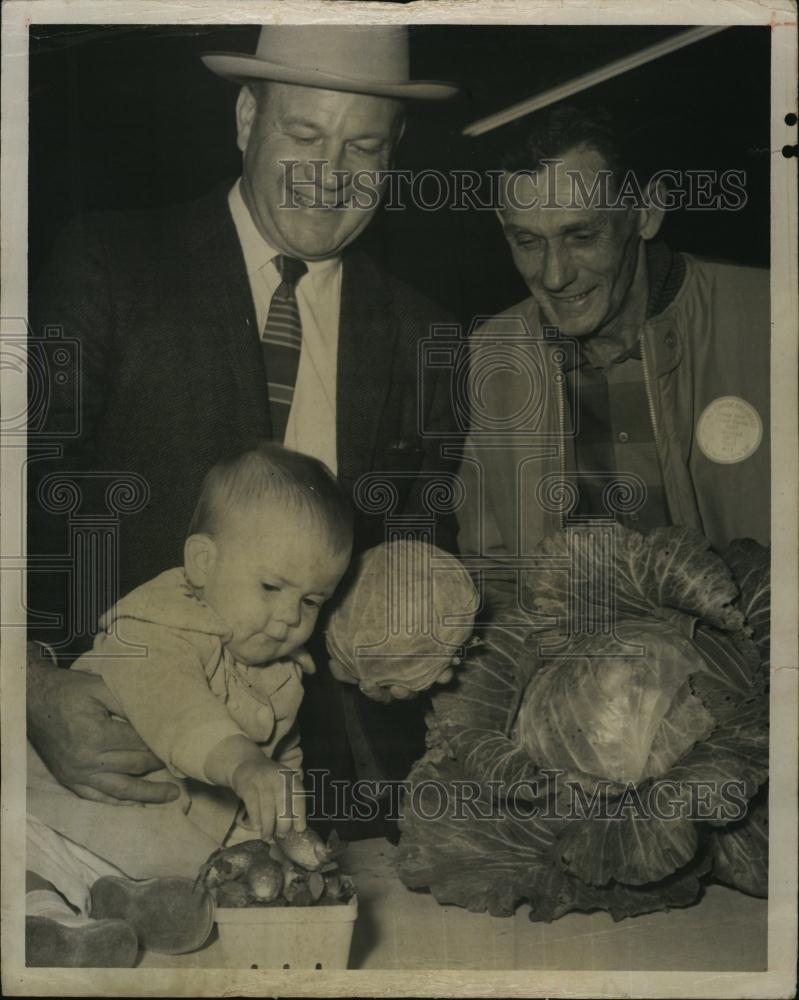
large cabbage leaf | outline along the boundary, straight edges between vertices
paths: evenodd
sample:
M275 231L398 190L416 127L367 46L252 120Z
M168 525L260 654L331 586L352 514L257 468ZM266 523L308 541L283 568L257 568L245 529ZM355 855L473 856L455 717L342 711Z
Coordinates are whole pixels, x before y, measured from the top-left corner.
M632 618L655 618L671 620L675 610L724 630L739 630L743 625L743 613L732 605L738 595L738 588L728 567L711 549L706 539L697 532L686 528L662 527L645 536L616 524L605 528L581 527L549 535L538 547L538 561L544 567L529 574L532 604L537 612L555 617L557 631L572 633L586 630L596 624Z
M764 897L768 896L768 790L766 786L750 804L745 818L713 833L710 843L710 850L713 863L713 875L717 880L755 896Z
M532 676L540 667L530 635L531 621L519 611L512 622L486 630L481 643L469 651L457 682L437 691L433 697L434 711L428 717L428 744L443 749L448 756L464 761L472 777L481 782L498 782L505 786L521 781L537 782L539 769L519 743L508 737L518 711L520 699Z
M417 764L410 776L412 808L406 808L397 864L401 880L411 889L429 889L441 905L456 905L495 916L510 916L522 900L530 905L529 918L534 921L551 921L571 911L608 910L614 919L695 903L701 891L701 878L710 868L709 858L694 855L683 869L654 885L633 886L617 883L601 888L592 887L564 870L558 859L563 822L521 817L498 805L487 794L469 803L474 815L459 814L458 808L449 808L439 816L442 800L454 804L462 794L463 774L453 761L437 760L430 753ZM480 818L479 813L493 812L493 819Z
M615 879L633 884L655 881L686 864L700 844L699 828L704 825L723 826L738 816L739 803L751 797L766 780L768 771L767 700L761 696L740 703L721 725L654 781L649 781L626 793L632 800L622 820L593 818L570 824L561 838L560 859L565 868L591 884L604 885ZM638 809L638 801L654 802L655 808Z
M746 626L759 653L763 671L767 678L770 657L769 653L770 639L770 551L751 539L737 539L730 544L722 555L730 567L740 591L738 607L745 619Z

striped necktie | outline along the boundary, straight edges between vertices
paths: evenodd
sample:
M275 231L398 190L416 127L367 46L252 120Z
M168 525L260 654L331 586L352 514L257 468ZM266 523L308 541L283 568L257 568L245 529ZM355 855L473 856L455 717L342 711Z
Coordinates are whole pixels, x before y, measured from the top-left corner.
M302 337L301 321L295 293L295 287L301 276L307 272L307 266L303 261L287 256L279 255L273 259L282 280L272 297L262 339L262 347L267 379L273 440L283 443L294 391L300 356Z

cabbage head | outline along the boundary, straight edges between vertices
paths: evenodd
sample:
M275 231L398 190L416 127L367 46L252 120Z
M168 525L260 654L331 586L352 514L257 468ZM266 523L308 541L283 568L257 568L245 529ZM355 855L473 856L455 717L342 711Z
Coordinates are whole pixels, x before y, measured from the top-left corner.
M645 536L615 525L609 545L606 527L584 526L551 535L536 549L537 563L520 606L478 624L479 643L470 647L453 683L435 692L427 719L427 752L412 769L402 822L397 871L408 888L429 890L439 902L504 917L526 902L531 920L551 921L572 910L606 910L615 918L693 904L711 877L747 892L764 895L767 884L767 815L760 804L768 788L769 553L751 540L737 540L719 557L699 533L679 527L661 528Z
M691 641L667 623L658 621L620 622L609 637L579 635L569 639L568 650L535 674L522 697L515 734L533 759L554 767L620 782L637 782L662 774L713 729L714 719L691 691L687 678L705 668L703 658ZM620 642L628 646L628 655L619 653Z
M414 691L426 690L460 660L464 645L472 634L479 597L469 574L455 557L430 544L409 540L384 543L366 551L359 558L352 581L341 602L331 614L326 633L327 649L332 659L331 670L339 679L358 684L367 694L384 699L390 686L402 686Z

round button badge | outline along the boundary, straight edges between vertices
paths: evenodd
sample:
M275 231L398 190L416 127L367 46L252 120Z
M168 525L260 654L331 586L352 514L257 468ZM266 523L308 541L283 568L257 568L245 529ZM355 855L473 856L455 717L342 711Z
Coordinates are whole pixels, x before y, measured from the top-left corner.
M744 461L756 451L762 441L763 429L761 417L755 408L747 401L737 396L724 396L716 399L706 406L699 418L697 425L697 442L702 452L709 460L721 464L732 464Z

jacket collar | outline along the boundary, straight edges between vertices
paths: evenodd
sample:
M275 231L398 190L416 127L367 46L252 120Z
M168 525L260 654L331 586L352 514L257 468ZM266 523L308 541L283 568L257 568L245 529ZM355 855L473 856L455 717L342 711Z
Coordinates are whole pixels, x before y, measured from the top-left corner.
M230 630L220 617L206 604L196 597L180 566L166 571L132 591L124 597L100 619L100 626L108 632L114 623L124 619L132 619L170 628L219 636L223 643L230 637Z
M671 251L663 242L647 245L647 261L650 285L645 331L646 345L652 373L655 377L666 375L675 369L681 363L683 347L679 330L673 321L671 306L685 284L688 268L686 258L680 253Z
M646 257L649 286L646 315L648 319L654 318L664 311L675 298L685 280L686 270L686 262L682 254L672 251L664 242L648 242L646 246Z

